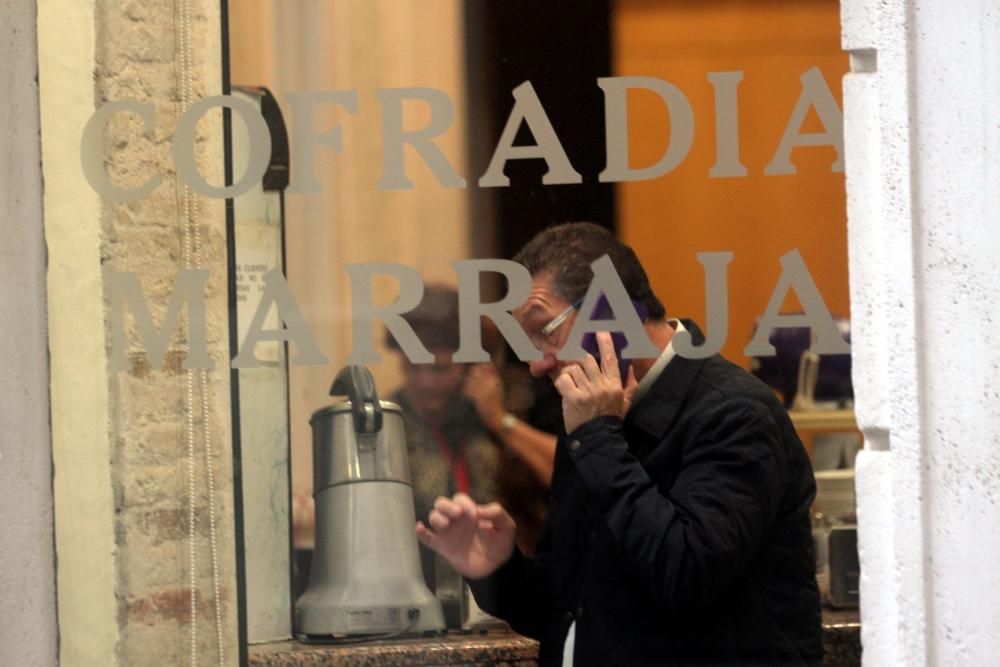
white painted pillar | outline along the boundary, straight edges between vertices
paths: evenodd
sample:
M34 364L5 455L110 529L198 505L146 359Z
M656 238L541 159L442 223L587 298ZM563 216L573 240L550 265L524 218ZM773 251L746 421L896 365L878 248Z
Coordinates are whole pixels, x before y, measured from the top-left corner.
M856 412L867 443L857 462L862 631L865 665L952 665L995 664L1000 652L1000 396L1000 301L995 292L1000 276L1000 3L995 0L842 0L843 46L851 54L852 72L844 79L845 128Z

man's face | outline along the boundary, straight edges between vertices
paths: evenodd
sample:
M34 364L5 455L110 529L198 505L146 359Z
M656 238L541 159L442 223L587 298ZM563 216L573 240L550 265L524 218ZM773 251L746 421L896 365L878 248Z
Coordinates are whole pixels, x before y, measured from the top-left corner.
M574 310L564 321L547 335L542 331L572 305L558 294L553 287L548 274L541 273L533 276L530 295L523 305L513 311L513 314L534 345L543 355L542 359L529 362L529 370L534 377L547 375L554 381L564 367L578 362L557 359L556 354L565 344L577 314Z

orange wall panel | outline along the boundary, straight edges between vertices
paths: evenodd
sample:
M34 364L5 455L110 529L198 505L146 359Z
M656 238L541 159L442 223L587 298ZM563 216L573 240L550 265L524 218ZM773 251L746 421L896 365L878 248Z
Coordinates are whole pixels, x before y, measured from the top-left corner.
M656 179L618 184L619 228L623 239L637 250L671 316L690 317L705 325L704 273L695 255L703 251L734 251L735 258L729 267L729 333L723 354L737 363L749 364L741 352L749 340L755 318L762 314L780 275L779 257L798 248L833 315L849 315L844 175L830 170L837 156L833 146L797 147L790 154L797 174L764 176L802 91L800 75L817 66L841 109L841 78L848 71L848 58L840 49L839 4L836 0L659 2L633 0L618 2L614 14L614 75L619 76L653 76L670 82L682 90L694 109L695 133L691 152L675 170ZM716 157L715 92L707 73L738 70L744 73L738 88L739 155L749 174L745 177L709 178ZM638 89L629 93L630 163L635 169L655 163L665 151L669 135L669 112L655 94ZM825 129L814 109L809 111L800 132L821 132ZM799 307L795 298L784 304L789 313Z

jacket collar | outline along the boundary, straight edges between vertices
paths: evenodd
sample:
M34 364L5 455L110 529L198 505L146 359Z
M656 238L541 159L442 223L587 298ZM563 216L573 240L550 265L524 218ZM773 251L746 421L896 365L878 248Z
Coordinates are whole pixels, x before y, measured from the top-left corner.
M644 397L628 412L627 421L648 435L656 439L660 439L672 425L695 379L699 373L706 359L690 359L677 355L669 363ZM692 320L680 320L690 333L694 345L704 344L704 335Z

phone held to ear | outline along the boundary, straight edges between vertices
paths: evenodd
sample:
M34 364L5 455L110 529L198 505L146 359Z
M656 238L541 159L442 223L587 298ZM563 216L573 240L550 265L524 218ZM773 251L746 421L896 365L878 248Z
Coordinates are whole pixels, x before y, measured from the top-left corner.
M611 334L623 386L626 382L630 365L630 359L624 359L621 354L621 350L627 345L627 339L623 333L619 331ZM593 311L590 316L590 320L608 320L614 318L614 314L606 297L602 295L598 300ZM586 333L583 338L581 344L583 349L594 357L600 365L601 357L595 333ZM632 300L632 305L642 322L645 323L648 317L648 310L642 303Z

